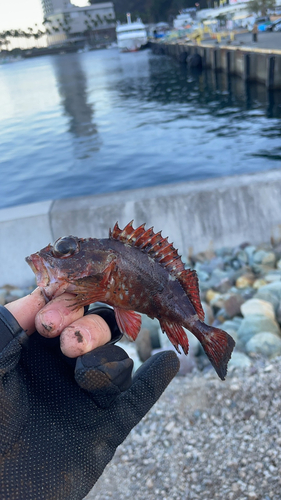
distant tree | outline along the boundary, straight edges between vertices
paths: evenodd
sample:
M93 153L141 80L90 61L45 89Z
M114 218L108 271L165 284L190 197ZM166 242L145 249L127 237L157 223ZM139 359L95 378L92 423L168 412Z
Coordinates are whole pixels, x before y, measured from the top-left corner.
M145 22L171 21L178 14L181 9L191 7L195 7L195 0L113 0L117 20L125 21L127 12L130 12L133 20L139 17ZM201 9L207 7L207 0L201 0L200 5ZM98 0L90 0L90 4L99 3Z
M251 0L247 5L248 10L253 13L259 14L259 12L262 16L266 16L268 10L274 10L274 9L276 5L276 1L274 0Z

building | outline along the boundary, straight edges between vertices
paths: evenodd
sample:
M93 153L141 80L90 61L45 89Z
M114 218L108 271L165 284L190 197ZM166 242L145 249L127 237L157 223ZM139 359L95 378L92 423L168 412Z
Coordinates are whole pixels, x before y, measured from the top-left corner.
M113 3L109 2L99 3L82 7L78 7L74 5L68 0L41 0L44 14L45 24L48 35L48 44L52 45L60 43L85 41L90 45L96 45L100 42L112 42L115 38L115 13Z
M70 0L41 0L42 8L43 8L44 18L46 18L50 15L56 14L68 9L72 7L71 6Z

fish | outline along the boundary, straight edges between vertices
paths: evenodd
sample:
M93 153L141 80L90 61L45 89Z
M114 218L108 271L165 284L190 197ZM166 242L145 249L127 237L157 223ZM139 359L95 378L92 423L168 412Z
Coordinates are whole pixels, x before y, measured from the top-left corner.
M80 238L71 235L61 237L41 250L25 258L35 274L37 283L49 301L65 292L73 294L70 306L76 308L100 301L113 307L119 330L131 341L135 341L141 328L141 312L151 318L157 318L163 333L167 335L172 344L179 353L179 345L185 354L188 355L189 343L185 329L191 332L200 342L208 358L221 379L225 380L228 363L235 345L233 338L223 330L204 323L204 312L200 298L198 277L195 270L186 269L178 250L163 236L161 231L155 233L153 227L146 229L144 224L134 229L132 220L122 230L116 223L108 238L101 239L93 238Z

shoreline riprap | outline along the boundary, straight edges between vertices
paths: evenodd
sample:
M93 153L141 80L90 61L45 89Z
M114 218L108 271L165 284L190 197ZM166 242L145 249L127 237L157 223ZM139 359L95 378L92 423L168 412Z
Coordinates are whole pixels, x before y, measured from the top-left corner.
M236 345L228 366L246 367L250 366L257 355L261 355L266 359L271 359L281 354L281 243L256 246L243 244L235 248L225 248L214 251L210 250L188 258L185 266L196 269L199 278L200 294L206 318L205 323L224 329L234 338ZM160 330L157 320L152 320L143 316L143 327L136 344L138 353L142 361L154 352L153 347L157 350L171 348L171 344ZM190 342L190 350L188 356L180 355L181 367L180 376L195 370L204 371L212 368L199 343L192 335L187 332ZM147 332L150 333L151 346L149 351L148 346L149 340Z

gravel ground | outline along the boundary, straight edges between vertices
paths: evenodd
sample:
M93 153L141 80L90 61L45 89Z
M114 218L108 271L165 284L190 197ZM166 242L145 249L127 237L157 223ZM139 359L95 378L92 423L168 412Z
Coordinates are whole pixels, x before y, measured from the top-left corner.
M220 381L213 370L204 374L197 372L174 379L156 404L147 415L132 431L125 441L118 449L114 457L93 489L85 499L90 500L123 500L134 498L134 500L187 500L191 499L210 500L281 500L281 478L279 474L281 466L281 356L271 361L265 361L261 358L255 358L251 367L242 369L232 368L224 382Z

